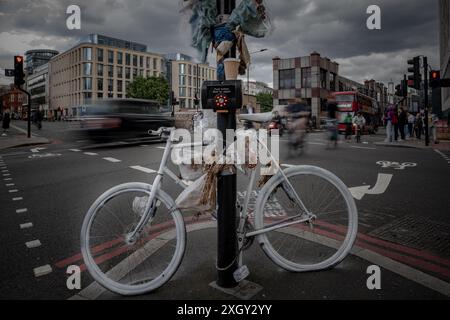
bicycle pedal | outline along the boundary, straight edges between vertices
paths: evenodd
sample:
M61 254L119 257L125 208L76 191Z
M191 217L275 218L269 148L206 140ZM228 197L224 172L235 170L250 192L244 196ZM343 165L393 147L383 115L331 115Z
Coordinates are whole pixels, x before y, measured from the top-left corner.
M243 265L234 272L233 275L236 282L241 282L247 278L249 276L250 272L247 266L245 265Z

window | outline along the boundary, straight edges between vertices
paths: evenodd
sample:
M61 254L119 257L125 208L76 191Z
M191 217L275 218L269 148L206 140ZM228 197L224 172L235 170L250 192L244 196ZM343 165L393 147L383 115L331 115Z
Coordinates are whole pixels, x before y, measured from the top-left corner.
M97 94L97 98L98 98L102 99L103 97L103 93L99 93Z
M103 77L103 64L98 64L97 67L97 74L99 77Z
M190 65L188 65L188 74L191 75L192 73L192 66Z
M153 69L157 69L157 60L155 57L153 60Z
M302 76L302 82L301 84L302 88L311 88L311 68L302 68L301 72Z
M332 91L336 91L336 74L332 73L330 73L330 90Z
M117 66L117 76L118 78L122 78L123 76L123 67L119 66L118 68Z
M126 79L130 79L131 77L131 69L128 67L126 67L125 70L125 77Z
M126 53L125 58L126 62L125 62L127 66L129 66L131 62L130 61L130 54L128 53Z
M83 66L83 75L86 76L92 76L92 63L84 63Z
M92 90L92 78L83 78L83 90Z
M99 62L103 62L103 49L97 49L97 59Z
M113 66L109 65L111 66L108 66L108 77L114 77L114 71Z
M123 64L123 53L121 52L117 52L117 64L121 64L119 65Z
M103 78L98 78L97 81L97 90L99 91L103 91Z
M285 70L280 70L279 75L279 88L282 89L294 89L295 87L295 69L289 69Z
M85 100L93 98L92 97L92 92L84 92L84 98Z
M133 66L136 66L137 68L138 62L138 56L137 55L133 55Z
M179 78L179 86L186 86L186 76L184 75L180 75Z
M114 52L109 50L108 51L108 63L110 64L114 64Z
M181 97L185 97L186 95L186 88L184 87L180 87L179 90L179 96Z
M119 92L123 92L123 82L122 80L118 80L117 83L117 91Z
M143 77L144 75L144 70L143 69L139 69L139 75Z
M327 71L324 69L320 69L320 76L321 86L323 89L327 89Z
M139 63L141 69L142 68L144 67L144 62L143 61L144 57L142 56L140 56L139 58L140 62L139 60L140 64Z
M111 92L113 91L113 81L112 79L108 79L108 92L112 93Z
M133 79L137 77L138 71L138 69L134 68L133 69Z
M149 69L150 67L150 57L147 57L146 60L146 68Z
M84 47L86 48L83 48L83 60L87 61L91 61L92 59L92 48L88 47Z
M186 64L179 64L179 72L181 75L186 74Z

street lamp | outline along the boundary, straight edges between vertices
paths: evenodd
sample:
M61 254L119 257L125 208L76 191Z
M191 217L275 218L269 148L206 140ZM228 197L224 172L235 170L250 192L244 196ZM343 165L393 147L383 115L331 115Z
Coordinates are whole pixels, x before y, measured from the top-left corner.
M250 77L250 73L251 61L248 66L247 75L247 95L250 95L250 83L249 85ZM265 48L263 49L262 49L252 52L249 53L250 55L259 53L264 52L270 50L266 48Z

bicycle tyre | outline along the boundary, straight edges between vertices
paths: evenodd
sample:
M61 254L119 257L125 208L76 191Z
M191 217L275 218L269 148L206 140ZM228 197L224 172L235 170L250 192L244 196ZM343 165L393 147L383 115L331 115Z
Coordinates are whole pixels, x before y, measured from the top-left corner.
M127 183L115 187L107 191L95 201L88 211L84 219L81 234L81 249L83 258L87 269L90 274L100 285L113 292L118 294L127 296L143 294L153 291L159 288L169 281L176 272L179 267L184 256L186 245L186 231L184 221L180 211L177 209L169 212L173 220L173 225L175 226L176 242L175 251L168 266L158 275L151 281L140 284L125 284L111 278L111 270L107 272L101 270L95 259L90 247L90 233L93 221L101 208L107 203L113 199L128 192L139 192L149 196L153 186L142 183ZM175 208L175 204L172 198L164 192L160 190L155 197L159 201L167 208ZM150 244L153 240L159 241L170 236L165 233L146 243ZM116 267L120 270L120 263L123 265L126 259L130 259L130 255L127 258L120 261ZM124 241L119 245L126 246ZM162 246L155 250L161 250Z
M291 182L291 177L311 175L323 179L331 184L342 195L346 208L349 220L348 227L345 237L341 245L337 248L336 253L322 261L318 261L314 263L300 263L287 259L278 252L274 247L266 232L257 236L257 240L265 254L277 265L286 270L293 272L304 272L317 271L329 269L334 267L344 260L351 250L356 239L358 226L358 216L356 204L348 188L340 179L330 172L318 167L308 166L299 166L286 169L283 171ZM256 230L261 230L265 228L264 220L265 216L264 209L269 197L275 189L279 187L284 180L282 174L280 173L271 178L261 191L256 203L255 226ZM298 238L301 242L304 238Z

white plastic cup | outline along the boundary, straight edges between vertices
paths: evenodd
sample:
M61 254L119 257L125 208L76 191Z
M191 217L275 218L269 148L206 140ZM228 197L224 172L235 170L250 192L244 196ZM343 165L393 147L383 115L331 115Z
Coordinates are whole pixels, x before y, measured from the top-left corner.
M225 74L226 80L237 80L239 72L240 60L240 59L233 58L229 58L224 60Z

